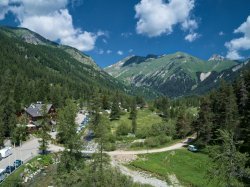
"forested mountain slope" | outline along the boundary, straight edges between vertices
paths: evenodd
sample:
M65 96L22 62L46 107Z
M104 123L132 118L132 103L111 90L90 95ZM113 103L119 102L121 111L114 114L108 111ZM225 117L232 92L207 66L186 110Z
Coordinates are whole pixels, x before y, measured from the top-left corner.
M99 68L91 58L77 50L67 46L62 46L47 40L41 36L26 29L0 27L0 90L1 102L7 102L9 97L13 99L17 105L24 105L39 100L46 100L53 101L57 106L67 97L76 98L86 98L91 97L95 91L100 89L112 91L116 90L123 91L127 90L125 86L115 79ZM17 109L21 107L16 107Z
M125 82L127 84L135 85L138 87L146 87L157 90L165 95L172 97L194 94L199 94L204 93L210 89L218 86L219 79L224 79L231 80L243 69L247 66L248 60L243 64L239 62L226 59L215 55L208 60L210 61L205 61L185 53L178 52L173 54L159 56L151 55L146 57L132 56L126 58L115 64L105 68L105 71L114 77Z

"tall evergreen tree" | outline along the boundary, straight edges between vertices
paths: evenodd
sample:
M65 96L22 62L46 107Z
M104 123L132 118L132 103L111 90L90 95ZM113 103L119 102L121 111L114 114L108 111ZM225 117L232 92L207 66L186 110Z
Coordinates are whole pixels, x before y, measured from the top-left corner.
M109 100L108 99L107 95L103 95L102 98L102 109L107 110L110 108Z
M210 104L209 97L204 97L201 102L200 109L199 111L197 120L193 123L194 125L194 129L197 133L197 138L199 142L200 143L204 145L208 144L210 142L212 134L213 120L213 114L211 110Z
M216 92L212 92L210 96L211 101L212 111L214 115L213 120L213 130L212 128L213 139L217 139L218 135L217 130L220 129L224 130L233 131L237 134L239 134L239 125L238 127L239 122L238 105L237 107L236 97L232 86L227 84L223 81L218 91Z
M102 181L104 177L104 165L108 164L107 163L107 158L105 158L104 153L104 149L105 145L108 141L108 134L110 126L109 121L106 117L102 116L101 116L99 124L96 126L95 131L95 135L96 135L99 148L99 154L98 152L95 156L95 163L96 169L95 173L99 176L99 180Z
M47 104L44 104L42 107L42 116L43 116L40 127L39 132L39 139L40 137L39 144L40 142L39 150L43 153L41 154L46 154L46 153L48 149L49 141L51 138L49 134L48 135L49 127L49 117L47 111Z
M250 122L249 124L250 118L250 71L246 72L245 72L244 76L238 81L238 85L236 82L235 89L237 93L237 96L239 108L240 120L240 137L243 141L243 143L241 147L241 151L250 153Z
M116 120L120 118L120 111L119 100L115 97L114 96L112 103L110 117L111 120Z
M4 144L5 135L4 132L5 132L4 128L4 124L2 118L2 111L3 113L2 108L0 105L0 146L1 148Z
M129 119L130 117L132 124L132 133L134 133L135 134L137 126L136 119L137 119L137 115L136 102L137 101L133 100L131 106L130 115Z
M84 163L82 159L81 148L80 134L79 136L77 133L77 127L75 121L77 110L77 106L73 101L68 99L66 102L66 106L61 109L58 114L58 137L60 141L60 142L64 144L65 149L62 154L60 164L58 168L58 176L61 177L73 172L84 166Z
M219 130L220 139L223 143L211 151L210 152L212 158L215 164L209 169L209 178L211 179L215 179L224 186L230 187L239 186L243 186L243 185L242 181L244 177L248 177L249 179L250 173L250 169L246 167L246 164L248 159L248 155L246 154L241 153L238 151L236 146L237 142L235 142L233 132L230 132L226 130Z
M190 130L190 126L189 122L190 123L184 110L182 109L177 119L176 126L176 132L177 132L176 134L178 138L182 138L186 137L188 133L189 133L191 129Z

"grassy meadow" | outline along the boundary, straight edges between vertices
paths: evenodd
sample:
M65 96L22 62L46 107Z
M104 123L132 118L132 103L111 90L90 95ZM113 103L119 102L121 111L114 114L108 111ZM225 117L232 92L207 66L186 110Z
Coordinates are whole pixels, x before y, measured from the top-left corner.
M211 161L207 154L199 153L194 153L190 152L185 149L180 149L182 150L178 150L172 151L159 153L143 155L139 156L139 158L131 163L130 164L132 167L150 172L164 179L169 175L175 174L180 183L185 186L195 186L200 187L209 186L213 187L214 186L219 186L214 182L208 183L207 171L211 163Z

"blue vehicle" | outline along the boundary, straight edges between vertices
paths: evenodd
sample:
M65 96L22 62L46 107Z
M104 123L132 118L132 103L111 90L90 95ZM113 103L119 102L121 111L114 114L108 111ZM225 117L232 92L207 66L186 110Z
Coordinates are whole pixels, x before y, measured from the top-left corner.
M20 167L23 163L23 161L19 160L15 160L13 166L16 168Z
M5 172L9 174L12 173L15 169L15 167L13 166L7 166L5 170Z

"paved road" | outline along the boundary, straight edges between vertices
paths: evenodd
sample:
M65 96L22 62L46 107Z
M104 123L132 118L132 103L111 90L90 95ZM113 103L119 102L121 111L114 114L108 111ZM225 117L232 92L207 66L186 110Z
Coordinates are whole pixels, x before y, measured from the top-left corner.
M0 163L0 168L4 169L9 165L13 165L13 163L16 159L20 159L24 161L24 162L29 160L35 156L37 156L39 153L39 143L37 138L33 138L28 141L24 143L21 147L16 147L12 149L12 153L14 153L8 157L1 160ZM56 152L62 150L62 148L52 144L50 145L48 150L52 152Z
M37 138L32 138L26 142L20 147L16 147L12 149L12 153L14 153L8 157L1 160L0 163L0 169L4 169L9 165L13 165L13 162L17 159L23 160L24 162L29 160L35 156L37 156L39 153L39 143ZM50 144L48 150L52 152L57 152L63 150L64 148L51 144ZM78 113L76 119L76 123L79 124L86 118L86 115L84 114ZM53 139L57 138L56 137L56 132L51 132L50 134ZM88 151L83 151L83 153L93 153L93 151L92 151L86 150ZM9 144L9 142L5 143L8 144Z

